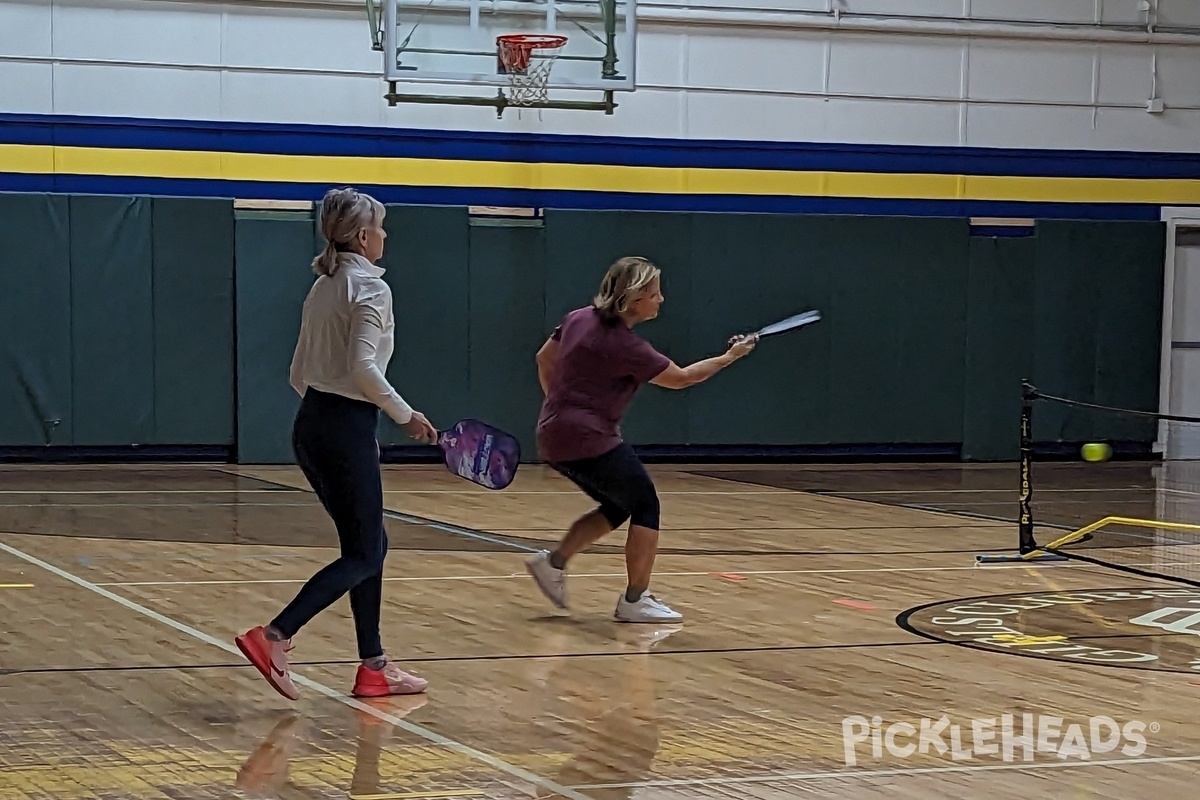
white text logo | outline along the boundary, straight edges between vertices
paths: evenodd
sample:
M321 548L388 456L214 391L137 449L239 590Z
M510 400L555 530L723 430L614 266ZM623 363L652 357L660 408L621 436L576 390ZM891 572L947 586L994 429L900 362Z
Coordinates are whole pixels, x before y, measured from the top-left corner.
M1089 760L1093 755L1118 751L1126 757L1138 757L1146 751L1147 743L1144 732L1158 733L1159 724L1131 721L1121 724L1108 716L1097 716L1081 722L1067 722L1063 717L1026 713L1018 716L1005 714L998 718L970 720L964 724L953 723L945 714L938 719L922 719L916 724L901 721L885 724L880 717L851 716L842 720L843 747L846 766L854 766L869 752L873 759L882 759L885 753L896 758L908 758L917 754L947 756L956 761L998 756L1006 762L1034 760L1036 754L1049 754L1059 759Z

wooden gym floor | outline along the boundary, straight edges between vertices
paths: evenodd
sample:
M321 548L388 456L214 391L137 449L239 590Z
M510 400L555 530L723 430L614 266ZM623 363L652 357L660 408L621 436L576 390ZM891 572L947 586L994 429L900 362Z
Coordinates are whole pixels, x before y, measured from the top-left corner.
M978 567L975 553L1012 551L1017 487L1013 467L895 466L828 467L655 467L665 513L655 590L688 617L681 626L618 626L609 618L623 579L619 534L572 565L570 615L554 611L525 576L521 560L590 504L563 480L532 465L502 494L477 489L433 467L386 467L391 547L385 592L384 641L397 658L432 681L427 696L360 703L347 696L355 665L348 606L343 599L302 632L292 655L304 697L294 705L277 696L231 646L235 633L267 620L334 551L332 528L296 470L285 468L76 466L0 468L0 799L193 798L628 798L964 797L1191 798L1200 750L1200 686L1192 681L1195 633L1130 623L1200 591L1087 565ZM1057 749L1068 726L1099 717L1146 724L1144 753L1113 750L1060 759L1056 752L970 755L972 722L1005 716L1063 719L1048 741ZM1154 509L1149 466L1047 467L1038 489L1039 515L1066 527L1121 510L1144 514ZM927 746L908 756L858 743L849 765L842 720L855 715L919 728L944 716L961 731L958 750ZM1001 600L966 609L958 600L996 595L1055 595L1089 589L1097 602L1030 602L1014 617ZM983 608L1004 616L1003 635L989 625Z

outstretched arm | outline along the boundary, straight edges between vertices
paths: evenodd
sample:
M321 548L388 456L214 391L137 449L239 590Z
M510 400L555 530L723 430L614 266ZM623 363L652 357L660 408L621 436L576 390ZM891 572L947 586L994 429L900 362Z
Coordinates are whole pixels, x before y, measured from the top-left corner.
M735 340L728 350L720 355L695 362L683 368L673 362L664 370L651 380L652 384L664 388L676 390L683 389L702 383L752 351L757 341L757 337L748 337Z

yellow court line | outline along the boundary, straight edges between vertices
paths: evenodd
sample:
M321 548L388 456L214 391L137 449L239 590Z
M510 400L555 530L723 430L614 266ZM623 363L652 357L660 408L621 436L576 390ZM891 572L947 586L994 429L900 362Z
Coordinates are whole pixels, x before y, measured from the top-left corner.
M0 584L0 589L28 589L35 588L35 584Z
M965 175L926 173L876 173L706 167L667 167L362 156L335 156L150 149L1 144L0 172L294 183L333 183L470 188L508 188L690 195L804 196L879 199L1132 203L1183 205L1200 204L1200 180L1181 178L1119 178Z
M1067 534L1043 547L1048 548L1060 548L1068 544L1078 541L1088 534L1112 524L1121 524L1143 528L1157 528L1180 531L1200 531L1200 524L1194 523L1183 523L1159 521L1114 516L1104 518L1094 523ZM1035 556L1039 551L1035 551L1028 556Z

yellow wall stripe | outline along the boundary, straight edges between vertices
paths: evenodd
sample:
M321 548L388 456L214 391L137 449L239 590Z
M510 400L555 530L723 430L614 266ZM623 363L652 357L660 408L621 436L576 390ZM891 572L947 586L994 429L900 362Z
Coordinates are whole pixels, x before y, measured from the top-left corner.
M1005 201L1077 203L1138 203L1176 205L1200 204L1200 179L1173 179L979 176L946 174L837 172L685 167L652 167L559 163L535 163L434 159L292 155L229 152L16 145L0 145L0 172L300 183L445 187L458 188L560 190L686 195L691 194L936 200Z

